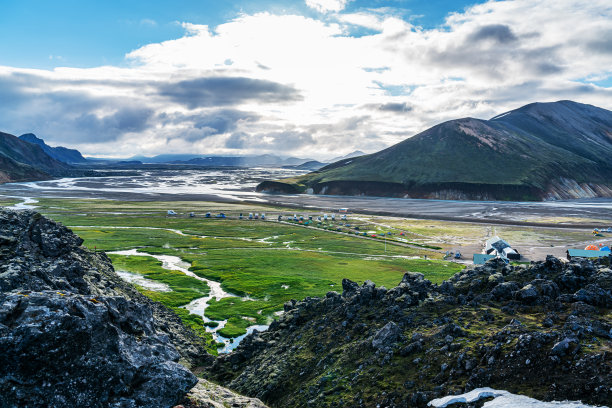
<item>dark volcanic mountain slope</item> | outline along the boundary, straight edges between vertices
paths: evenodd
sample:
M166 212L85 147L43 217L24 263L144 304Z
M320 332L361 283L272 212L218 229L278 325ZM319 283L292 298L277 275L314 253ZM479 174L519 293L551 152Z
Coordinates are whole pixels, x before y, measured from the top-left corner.
M19 136L20 139L33 144L39 145L43 150L46 153L53 158L61 162L69 164L81 163L85 163L86 160L77 149L70 149L62 146L52 147L46 144L43 139L38 138L37 136L31 133L28 133L23 135Z
M562 101L555 103L534 103L491 119L495 124L502 124L508 129L532 135L550 144L564 149L603 165L609 164L612 153L612 112L590 105L581 104L570 101Z
M259 184L258 191L300 192L310 188L317 194L357 194L425 198L528 200L606 196L612 196L612 123L612 112L591 106L567 101L545 104L531 104L488 121L469 118L454 120L440 124L400 143L377 153L337 162L302 177Z
M50 177L48 174L43 172L28 165L17 162L5 156L0 155L0 183L24 181L41 180L49 179Z
M0 132L0 157L11 159L0 161L0 173L5 174L7 181L37 180L50 178L52 176L62 176L71 174L71 168L66 164L58 161L46 154L40 146L24 141L15 136L5 133ZM29 167L20 166L19 164L28 166Z
M408 272L396 288L375 287L369 280L361 286L347 280L343 280L343 293L330 292L323 298L312 298L285 303L285 313L264 332L247 336L233 354L219 357L207 375L237 391L260 398L273 407L424 407L433 398L467 391L480 387L491 387L546 400L580 400L590 404L612 406L612 313L612 272L608 258L597 261L575 260L568 264L549 256L546 261L526 266L509 266L498 260L489 261L486 265L460 272L439 286L433 285L420 274Z

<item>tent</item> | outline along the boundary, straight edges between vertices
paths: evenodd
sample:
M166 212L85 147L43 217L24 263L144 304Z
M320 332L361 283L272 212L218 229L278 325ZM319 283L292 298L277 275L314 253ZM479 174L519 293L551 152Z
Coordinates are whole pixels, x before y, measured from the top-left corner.
M597 245L592 244L587 246L586 245L585 250L592 250L597 251L600 249L597 246Z

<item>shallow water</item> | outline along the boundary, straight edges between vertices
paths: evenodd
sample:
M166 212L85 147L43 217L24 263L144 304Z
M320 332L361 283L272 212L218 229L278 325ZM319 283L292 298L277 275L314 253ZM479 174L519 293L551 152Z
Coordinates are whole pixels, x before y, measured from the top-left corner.
M291 206L319 208L329 211L347 206L350 211L383 212L408 217L449 217L461 219L492 220L536 220L540 217L575 217L607 220L612 227L612 199L606 198L540 202L508 202L408 199L395 198L334 196L306 195L273 195L254 192L256 186L260 181L300 175L305 171L289 169L254 168L250 169L216 170L143 170L127 173L119 171L113 176L94 178L72 178L24 183L11 183L0 185L0 195L34 198L40 197L93 198L140 200L208 200L237 202L241 201L262 202Z
M209 301L213 298L217 300L228 297L233 297L237 296L223 290L219 282L201 277L190 271L191 264L182 261L179 257L168 255L158 255L142 252L136 249L108 252L109 254L113 254L127 256L145 256L152 257L162 262L162 268L169 270L179 271L189 276L204 282L209 286L210 290L209 295L194 300L183 307L191 313L196 314L201 316L206 323L212 320L204 316ZM227 321L215 321L220 324L215 328L206 327L206 331L212 333L213 337L217 342L224 343L224 347L217 350L221 353L228 353L237 347L242 339L255 330L262 331L267 329L268 325L255 325L248 327L246 334L233 339L226 338L218 334L217 331L224 327ZM131 277L125 277L118 272L119 276L130 282ZM140 285L139 281L135 283ZM247 297L242 299L248 300Z
M237 337L233 339L229 339L219 335L217 335L217 341L225 343L225 347L218 349L219 353L228 353L232 351L237 348L241 341L247 336L252 333L256 330L260 332L267 330L269 326L265 325L255 325L247 327L247 333L243 335Z
M38 206L34 205L35 204L39 201L30 197L14 197L23 200L22 202L12 205L14 206L9 206L5 207L6 209L17 210L27 210L34 209Z
M171 292L172 290L169 286L163 283L148 279L140 275L132 273L126 271L116 270L117 275L127 282L138 285L146 289L161 292Z
M0 193L17 192L25 196L45 196L66 197L69 192L71 197L115 198L119 196L134 197L138 196L142 199L153 199L153 197L169 195L176 196L192 195L205 196L214 196L229 200L252 199L256 200L260 194L254 192L256 186L263 180L295 176L305 174L305 171L286 169L254 168L250 169L214 170L138 170L125 173L119 171L113 176L101 177L66 178L42 181L17 183L11 183L0 185Z

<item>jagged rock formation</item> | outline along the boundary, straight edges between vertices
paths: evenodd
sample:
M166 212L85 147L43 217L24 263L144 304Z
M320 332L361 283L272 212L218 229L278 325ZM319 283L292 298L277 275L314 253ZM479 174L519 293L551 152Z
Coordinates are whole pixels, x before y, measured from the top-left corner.
M577 259L567 263L549 256L546 261L513 267L497 260L489 261L486 265L462 271L440 285L434 285L417 273L406 273L399 285L389 290L367 281L361 286L346 279L343 283L343 293L330 292L324 297L287 302L283 316L273 322L268 331L247 336L233 354L219 357L206 373L209 377L244 394L259 398L273 407L423 407L432 399L446 395L458 394L480 387L491 387L546 400L578 400L597 405L612 405L612 313L612 272L609 258L594 261Z
M309 174L294 178L263 182L257 187L258 191L287 193L308 192L319 194L369 195L414 198L496 200L541 200L604 197L612 197L612 164L608 158L612 155L612 111L567 100L550 103L533 103L487 120L464 118L444 122L377 153L340 160Z
M0 294L0 390L2 406L54 407L95 406L140 407L168 407L175 404L197 381L191 372L178 363L179 355L166 336L154 329L151 308L120 297L74 295L64 291L21 291Z
M178 361L185 363L200 363L207 358L203 341L181 323L180 318L160 304L152 302L118 277L105 254L92 252L80 246L83 241L68 229L33 212L1 211L0 216L0 362L0 407L68 407L81 406L168 407L178 402L197 381L196 377Z
M166 334L180 353L186 365L200 364L203 359L212 358L205 353L204 341L191 331L184 327L179 317L162 305L149 299L138 292L132 285L125 282L115 273L110 260L103 252L93 252L81 247L82 240L67 228L48 219L33 211L2 211L0 217L0 292L53 290L92 296L121 296L138 303L147 305L153 312L155 329Z

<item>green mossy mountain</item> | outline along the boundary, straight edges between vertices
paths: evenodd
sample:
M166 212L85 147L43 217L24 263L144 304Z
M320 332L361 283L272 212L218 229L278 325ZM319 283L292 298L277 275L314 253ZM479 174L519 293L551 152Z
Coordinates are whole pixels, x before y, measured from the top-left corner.
M560 101L552 103L534 103L487 120L464 118L445 122L377 153L339 161L319 170L297 178L262 182L257 191L292 193L310 191L316 194L370 195L421 198L462 199L535 200L612 196L612 111L570 101Z

